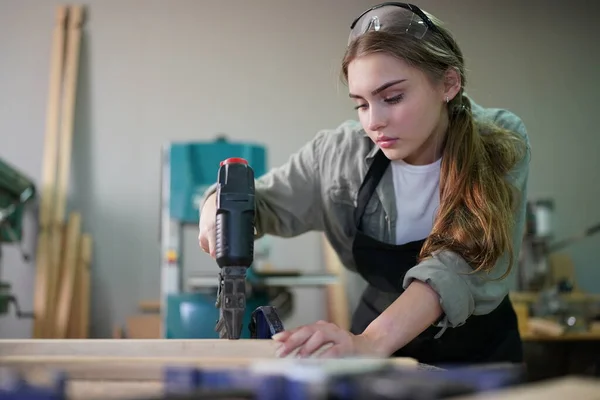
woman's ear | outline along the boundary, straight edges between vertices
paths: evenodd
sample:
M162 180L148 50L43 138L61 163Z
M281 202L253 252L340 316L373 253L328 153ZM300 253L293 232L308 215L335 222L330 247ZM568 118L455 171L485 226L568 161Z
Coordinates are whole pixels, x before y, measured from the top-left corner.
M444 78L444 85L443 100L445 103L447 98L449 102L459 93L462 86L462 82L460 73L458 69L454 67L450 67L446 72Z

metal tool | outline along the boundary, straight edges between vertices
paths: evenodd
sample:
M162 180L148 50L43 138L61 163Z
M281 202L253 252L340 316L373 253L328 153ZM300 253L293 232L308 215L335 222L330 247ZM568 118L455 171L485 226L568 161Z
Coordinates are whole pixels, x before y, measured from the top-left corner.
M246 160L242 158L230 158L221 162L218 174L218 182L216 194L216 260L220 269L216 307L220 309L220 316L215 328L220 338L239 339L241 334L246 306L246 271L252 265L254 257L254 234L255 196L254 173Z
M241 157L251 165L256 179L260 179L268 170L266 147L258 143L232 141L222 138L214 140L195 142L169 142L162 147L161 158L160 234L161 292L161 337L168 339L206 339L219 337L213 325L204 322L220 320L220 309L215 307L216 297L221 283L214 269L214 260L207 255L200 253L196 244L190 248L184 245L184 234L188 229L197 231L202 200L207 189L214 185L221 161L233 157ZM279 317L284 319L291 315L293 308L294 289L301 287L323 288L340 281L337 275L302 273L279 270L265 271L261 264L270 264L270 238L268 234L255 242L252 266L246 272L246 302L241 339L249 339L249 331L245 328L250 324L252 312L258 307L267 305L276 307ZM199 269L184 271L186 265L193 265ZM304 266L290 266L302 270ZM200 264L196 260L197 256L201 258Z
M600 224L596 224L574 235L557 241L555 235L553 223L554 203L553 199L542 199L528 202L526 214L527 220L525 233L519 261L518 289L522 291L538 291L547 289L549 271L549 256L554 253L570 245L600 232Z
M214 259L200 252L197 244L187 247L184 238L190 229L197 233L201 206L206 190L215 184L221 161L231 157L243 157L251 165L257 179L267 172L267 152L265 147L259 143L232 141L219 137L214 140L198 141L171 141L162 146L161 153L160 196L160 216L159 231L161 276L160 283L161 337L168 339L215 339L219 337L214 328L214 323L208 324L204 321L218 321L221 311L215 307L218 283ZM250 321L250 314L256 307L269 304L270 297L264 291L251 288L246 295L246 313L244 319L245 327ZM189 277L198 272L212 275L212 285L191 287ZM260 242L255 245L253 268L269 252L261 251ZM241 338L247 339L248 332L245 328ZM262 239L262 245L269 241ZM194 265L193 269L186 266Z
M249 328L252 339L269 339L274 335L284 330L284 327L275 307L271 306L258 307L252 314L251 321Z
M29 254L25 251L21 244L22 234L22 222L23 212L26 204L34 198L36 191L33 181L8 163L0 160L0 262L2 258L2 244L6 243L10 243L18 246L24 261L28 262L30 258ZM11 292L11 284L0 279L0 315L7 314L12 303L15 306L17 318L32 318L35 316L30 312L22 312L17 299Z

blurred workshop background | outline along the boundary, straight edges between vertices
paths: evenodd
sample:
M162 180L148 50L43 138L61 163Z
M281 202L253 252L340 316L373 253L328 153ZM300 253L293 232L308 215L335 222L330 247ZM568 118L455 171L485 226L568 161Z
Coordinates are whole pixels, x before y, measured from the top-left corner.
M63 262L70 282L57 284L56 313L80 322L72 337L158 337L164 334L157 311L166 285L160 271L164 262L182 262L181 292L210 285L218 272L216 264L197 247L197 224L182 222L181 254L165 254L161 229L165 227L160 198L177 195L161 187L172 166L161 154L167 143L246 143L260 147L254 163L270 168L281 164L320 130L357 117L339 76L340 63L352 19L375 2L365 0L297 1L88 0L80 3L85 7L78 55L74 75L72 115L62 110L66 123L72 121L72 148L67 155L68 170L65 197ZM596 31L600 6L597 2L574 0L568 8L565 2L541 0L500 2L421 0L418 5L443 20L455 35L466 56L468 71L467 91L480 105L510 109L522 118L528 129L533 150L529 182L531 223L520 270L529 272L513 276L513 299L531 345L594 345L594 305L600 303L599 235L582 234L600 222L600 166L597 118L600 60ZM53 31L58 0L0 0L0 158L6 183L0 268L2 306L0 338L35 338L31 314L35 307L38 226L48 123ZM329 318L344 321L356 303L363 283L350 273L332 283L326 279L338 270L320 233L312 233L290 239L268 237L260 243L260 267L280 278L281 292L264 294L268 300L292 301L284 322L290 327ZM12 172L28 178L36 193L20 210L22 216L8 215ZM551 245L576 235L581 238L554 249ZM85 281L84 269L90 270L89 288ZM215 320L205 317L211 329ZM15 297L22 315L16 312Z

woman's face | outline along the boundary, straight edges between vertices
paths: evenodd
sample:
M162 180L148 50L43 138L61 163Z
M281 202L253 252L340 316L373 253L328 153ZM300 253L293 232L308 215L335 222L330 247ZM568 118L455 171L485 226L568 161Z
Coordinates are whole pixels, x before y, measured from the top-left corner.
M354 59L348 66L348 80L350 96L356 103L359 119L368 136L379 146L387 157L392 160L402 160L415 165L432 163L441 156L441 144L448 125L446 102L446 95L451 99L456 93L446 91L443 84L434 85L423 72L392 56L380 53L376 53Z

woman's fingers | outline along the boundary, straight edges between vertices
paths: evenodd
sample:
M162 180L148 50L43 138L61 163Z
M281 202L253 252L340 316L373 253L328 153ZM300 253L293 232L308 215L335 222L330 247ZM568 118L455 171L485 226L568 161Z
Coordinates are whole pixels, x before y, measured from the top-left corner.
M324 345L335 341L335 335L330 332L320 329L322 330L316 330L304 344L300 349L298 353L299 357L308 357L312 355L317 351Z
M299 357L308 357L319 351L326 345L334 345L345 341L347 333L335 325L325 321L318 321L316 323L299 327L292 330L282 332L273 336L273 339L281 344L277 351L277 356L283 357L288 355L296 350Z
M314 328L311 328L311 326L303 326L288 336L285 340L281 341L281 345L277 351L277 357L284 357L288 355L292 352L297 348L305 343L311 336L314 332Z

